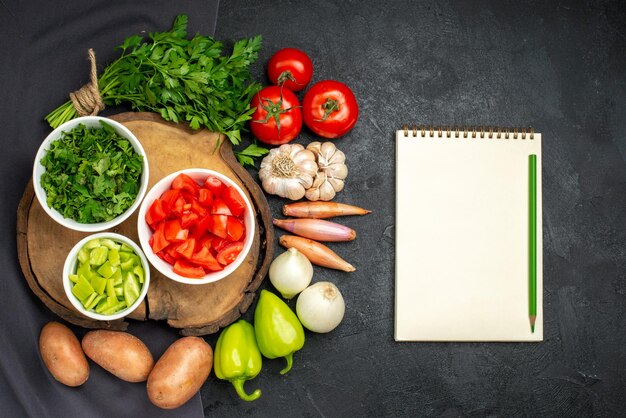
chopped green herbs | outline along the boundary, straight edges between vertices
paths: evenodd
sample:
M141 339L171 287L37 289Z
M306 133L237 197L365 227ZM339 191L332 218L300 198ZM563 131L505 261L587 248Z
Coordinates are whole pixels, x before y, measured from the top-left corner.
M250 66L257 58L261 43L261 36L235 42L231 56L222 56L223 45L212 38L197 34L191 39L187 39L187 16L181 15L176 18L170 31L151 33L148 41L137 35L127 38L121 46L122 56L108 66L98 80L100 94L107 105L129 102L134 110L157 112L166 120L188 124L193 130L204 126L211 131L225 134L234 145L240 144L241 136L240 131L253 112L249 104L255 93L260 90L260 84L250 81ZM78 116L70 101L63 105L44 118L55 128L66 121Z
M45 170L41 178L41 185L46 193L48 206L54 208L65 217L81 223L96 223L109 221L126 211L134 202L139 190L143 166L142 156L138 155L129 141L121 136L108 124L101 122L101 128L88 128L82 124L68 132L64 132L60 138L50 144L50 148L41 160Z

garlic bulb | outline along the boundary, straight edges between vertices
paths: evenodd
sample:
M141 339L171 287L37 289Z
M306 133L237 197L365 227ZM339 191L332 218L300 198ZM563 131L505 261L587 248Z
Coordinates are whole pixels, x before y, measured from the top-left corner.
M345 161L345 154L337 148L333 142L312 142L306 148L315 154L319 169L312 185L306 192L306 198L313 201L321 200L326 201L332 200L338 192L342 190L344 186L344 179L347 177L348 171Z
M312 186L314 178L318 169L313 152L309 150L305 150L303 146L299 144L284 144L277 148L271 149L268 155L262 160L259 173L259 177L262 183L263 188L267 193L276 195L293 200L301 199L305 195L305 191Z

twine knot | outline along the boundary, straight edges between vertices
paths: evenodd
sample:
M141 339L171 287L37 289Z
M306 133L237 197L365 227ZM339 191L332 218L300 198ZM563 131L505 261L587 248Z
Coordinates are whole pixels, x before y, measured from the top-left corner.
M70 99L78 114L81 116L91 115L92 116L96 115L105 108L105 105L100 94L98 87L98 82L96 70L96 62L94 50L90 48L88 52L88 56L91 64L90 77L90 81L79 89L69 94Z

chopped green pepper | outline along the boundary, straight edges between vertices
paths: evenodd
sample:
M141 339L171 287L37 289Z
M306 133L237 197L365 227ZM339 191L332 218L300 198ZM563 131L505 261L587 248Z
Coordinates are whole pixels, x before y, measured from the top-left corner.
M248 401L252 401L260 397L261 393L260 389L256 389L252 394L248 395L244 390L243 385L245 381L253 379L260 373L262 366L262 358L256 341L253 325L242 319L225 328L221 333L217 342L214 357L214 368L216 376L220 379L231 381L241 399Z
M272 359L280 357L284 357L287 362L287 366L279 373L284 374L291 370L293 359L293 354L302 348L305 341L305 337L303 328L295 313L291 310L287 304L274 294L266 290L262 290L254 314L254 326L257 343L262 354L266 357Z

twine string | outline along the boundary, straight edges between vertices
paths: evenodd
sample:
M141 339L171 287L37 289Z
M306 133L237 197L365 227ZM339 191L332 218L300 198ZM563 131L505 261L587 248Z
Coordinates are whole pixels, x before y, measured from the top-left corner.
M88 52L88 57L91 64L90 77L90 81L79 89L69 94L70 99L72 102L74 107L80 116L92 115L91 116L96 115L105 108L105 105L100 94L98 87L98 82L96 68L96 60L94 51L90 48Z

